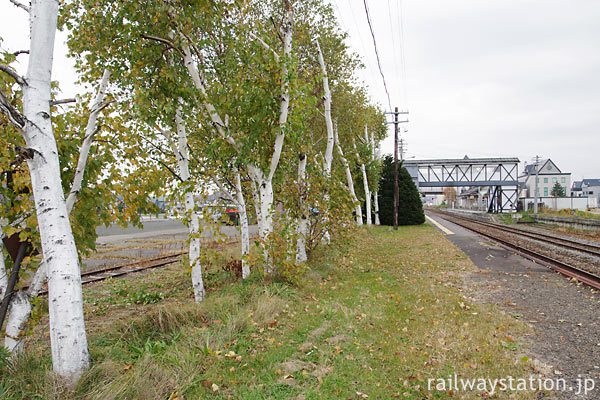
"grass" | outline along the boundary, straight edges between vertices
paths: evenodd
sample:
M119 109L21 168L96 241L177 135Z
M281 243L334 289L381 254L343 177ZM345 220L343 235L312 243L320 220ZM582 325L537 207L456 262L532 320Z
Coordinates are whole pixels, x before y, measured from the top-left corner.
M570 209L554 210L542 207L539 211L538 215L555 216L572 218L577 219L600 219L600 214L595 213L591 212L574 209ZM521 212L525 215L529 215L534 213L530 211L528 212Z
M43 321L27 341L25 352L0 373L0 397L10 399L229 399L304 399L375 398L474 398L476 394L428 391L426 380L451 376L499 378L508 376L525 377L532 373L530 362L518 355L522 345L519 338L528 331L523 323L493 307L471 303L462 284L462 275L475 269L467 257L427 225L415 227L402 227L396 232L386 227L359 229L351 240L339 241L313 254L309 269L299 285L294 286L255 274L242 283L215 261L206 260L208 297L201 305L194 304L186 268L181 265L84 289L87 326L93 365L73 391L62 390L51 372L46 325ZM229 247L223 252L233 254L238 248ZM533 394L521 394L523 398L533 398Z

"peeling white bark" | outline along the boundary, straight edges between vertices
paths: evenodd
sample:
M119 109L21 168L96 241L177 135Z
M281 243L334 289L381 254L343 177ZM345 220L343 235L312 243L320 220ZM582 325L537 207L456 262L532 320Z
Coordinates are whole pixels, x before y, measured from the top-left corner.
M296 258L296 263L300 264L307 261L306 242L308 234L309 222L305 203L306 177L306 170L307 158L306 154L299 154L298 175L299 195L298 204L300 216L297 220L297 233Z
M88 158L90 148L97 129L97 119L100 112L105 106L103 103L110 76L109 70L105 69L96 95L90 104L89 108L90 112L85 131L85 135L79 150L79 156L75 174L71 189L66 201L67 209L67 213L71 212L82 186L82 182Z
M54 372L72 384L76 382L89 366L90 360L85 330L79 262L67 211L66 203L61 183L60 170L57 147L52 130L50 115L51 72L58 7L58 0L38 0L31 3L30 23L31 45L26 79L27 83L23 88L23 109L27 122L23 134L28 148L32 150L33 156L28 161L42 247L48 275L48 301L50 329L50 339Z
M324 114L326 123L327 137L327 144L324 159L324 168L325 176L329 179L331 175L331 171L333 156L334 139L333 124L331 113L332 96L329 85L327 70L318 40L316 40L316 45L318 54L318 58L321 69L324 92ZM330 236L329 231L325 228L322 240L325 244L330 244ZM325 192L324 201L328 208L329 202L329 194ZM322 210L327 213L324 217L324 224L326 225L328 220L327 216L328 210Z
M187 189L184 197L185 209L190 218L189 227L189 250L188 252L191 269L191 278L195 301L200 302L204 300L205 296L205 291L200 260L200 254L201 244L199 232L200 232L200 225L198 216L195 209L195 203L193 191ZM176 158L180 177L184 183L189 181L190 177L189 166L189 155L188 148L187 133L181 113L181 105L177 105L175 120L177 135L177 142L171 142Z
M4 247L1 236L0 239L0 303L4 297L6 290L8 286L8 276L6 272L6 268L3 249ZM0 223L0 233L2 233L3 226Z
M4 345L9 351L18 351L22 349L22 345L23 339L22 334L32 312L31 299L37 296L46 280L47 276L47 271L45 263L43 259L38 268L34 274L31 284L26 292L20 291L14 296L16 297L18 293L18 302L13 298L10 305L6 329L7 335ZM79 157L75 175L66 201L67 213L70 215L82 186L82 181L86 166L90 147L97 129L97 119L98 115L105 105L104 99L110 76L110 72L105 70L96 96L90 104L90 112L83 141L80 147ZM14 333L9 334L9 330Z
M46 280L47 274L46 264L43 259L35 272L31 283L26 291L21 290L13 295L8 313L6 332L14 332L9 336L5 337L4 347L12 352L16 352L22 350L23 338L23 333L32 311L31 300L37 296ZM19 295L19 301L14 300Z
M317 39L316 44L318 54L318 58L321 69L324 92L324 112L326 124L327 136L327 144L324 158L325 162L324 168L326 176L329 178L331 173L331 169L333 156L334 140L333 124L331 114L331 110L332 96L328 81L328 76L326 67L319 43Z
M235 149L238 150L239 148L234 138L229 135L226 130L226 126L213 104L207 101L207 92L205 82L193 60L189 46L185 45L182 46L184 55L184 65L188 71L195 87L197 89L201 92L202 98L202 104L209 116L215 128L221 137Z
M257 225L260 233L263 224L263 220L260 207L260 196L257 183L256 183L254 179L252 179L252 193L255 212L257 219Z
M335 129L335 141L338 151L340 154L340 158L345 169L347 181L347 187L350 193L352 201L355 206L356 216L356 222L359 226L363 224L361 207L355 192L353 180L349 165L344 155L339 139L337 131L337 123Z
M260 217L262 224L259 224L259 236L264 243L273 229L273 190L272 181L280 160L282 150L285 137L285 127L288 118L290 101L288 74L288 63L291 59L293 28L293 12L290 5L286 13L286 16L281 27L281 32L283 36L283 60L281 74L282 78L281 87L281 93L280 110L278 123L279 129L275 139L273 151L271 158L269 170L267 175L260 169L252 164L248 165L248 171L250 176L258 188L258 196L260 212ZM271 270L270 264L268 250L264 248L267 271Z
M246 203L244 198L241 180L241 176L237 168L233 167L235 183L233 189L235 196L232 196L220 181L215 177L212 179L222 192L226 195L229 200L235 204L238 210L240 221L241 250L242 270L242 278L245 279L249 276L250 272L249 266L246 260L246 257L249 253L250 246L249 239L249 228Z
M246 203L243 194L240 173L236 169L235 173L236 199L240 221L242 264L242 278L245 279L250 275L250 270L246 258L249 253L250 246L249 241L249 227L246 208Z
M357 156L360 162L360 166L363 177L363 186L365 194L366 210L366 221L367 225L372 225L371 208L371 195L368 182L368 178L365 165L361 158L359 153L356 147L355 141L353 141L354 148ZM365 133L366 143L368 143L368 135L367 126L365 123Z
M12 297L10 306L8 310L8 316L6 325L4 346L9 351L14 353L22 350L23 346L22 332L31 314L32 308L30 299L24 291L17 291Z

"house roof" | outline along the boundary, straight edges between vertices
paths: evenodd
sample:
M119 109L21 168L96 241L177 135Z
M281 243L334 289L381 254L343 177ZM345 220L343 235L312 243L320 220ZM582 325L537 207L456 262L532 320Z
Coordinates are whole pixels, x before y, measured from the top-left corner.
M587 186L585 187L594 186L600 186L600 179L583 179L581 182L581 186Z
M478 187L472 187L464 191L457 195L457 197L468 197L472 195L478 195L480 190L480 188Z
M538 174L551 174L555 175L558 173L554 172L547 173L545 168L548 163L551 163L558 170L560 174L563 174L559 167L549 158L547 159L543 159L539 161L539 167ZM525 167L523 171L523 175L531 175L535 174L535 164L526 164Z

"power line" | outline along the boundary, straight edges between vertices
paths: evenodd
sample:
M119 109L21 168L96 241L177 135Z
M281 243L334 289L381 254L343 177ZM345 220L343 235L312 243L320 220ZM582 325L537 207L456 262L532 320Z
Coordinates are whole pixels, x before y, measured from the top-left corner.
M365 69L370 73L374 83L378 87L377 82L380 82L377 78L375 73L371 67L367 57L366 45L365 45L361 34L360 33L360 29L352 5L352 0L347 0L349 10L352 16L353 23L360 42L362 51L363 52L364 62ZM341 14L339 7L337 11Z
M399 21L400 26L399 35L400 47L400 51L402 74L402 85L404 101L405 105L407 104L408 91L407 86L406 73L405 50L406 50L405 45L404 24L403 19L402 4L402 0L398 0L396 4L397 17Z
M399 52L397 50L396 40L394 30L394 25L392 19L392 11L390 3L390 0L387 1L388 9L388 14L390 25L390 30L392 39L393 51L393 61L394 69L395 73L401 73L397 59L398 59ZM401 94L401 89L400 92Z
M390 111L392 109L390 97L386 82L384 73L383 72L379 55L375 36L370 16L368 7L367 0L363 0L367 19L373 42L376 56L380 74L382 78L385 91L387 96Z

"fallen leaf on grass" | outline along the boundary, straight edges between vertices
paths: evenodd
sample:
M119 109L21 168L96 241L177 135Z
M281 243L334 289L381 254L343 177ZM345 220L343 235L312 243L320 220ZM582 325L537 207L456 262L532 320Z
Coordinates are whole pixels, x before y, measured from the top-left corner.
M356 394L359 397L364 398L368 398L369 396L367 394L357 391Z
M174 392L169 396L168 400L182 400L182 397L179 396L178 392Z

